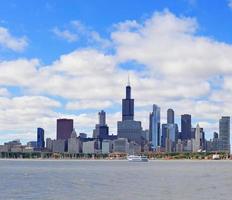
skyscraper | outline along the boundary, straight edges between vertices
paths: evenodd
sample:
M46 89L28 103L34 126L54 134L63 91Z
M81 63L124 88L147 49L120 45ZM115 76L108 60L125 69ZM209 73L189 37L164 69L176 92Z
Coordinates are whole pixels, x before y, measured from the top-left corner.
M98 113L99 117L99 125L102 126L106 125L106 113L102 110Z
M71 136L71 134L73 130L73 119L57 119L57 140L68 140Z
M134 99L131 99L131 88L128 80L128 84L126 87L126 99L123 99L122 102L122 121L118 121L117 125L118 133L118 138L127 138L129 142L131 141L135 141L136 143L141 144L142 140L142 129L141 122L139 121L135 121L134 118Z
M221 152L222 151L230 152L230 117L228 116L223 116L219 121L219 138L221 143L220 148Z
M43 149L45 147L44 134L44 129L42 128L37 128L37 148Z
M153 107L153 111L154 112L150 113L149 131L150 131L150 142L151 140L153 150L155 150L161 145L161 141L160 126L160 107L158 107L158 106L154 104Z
M195 139L191 139L193 140L193 152L199 152L197 151L202 150L201 147L201 138L202 138L201 134L201 130L199 124L197 124L195 131Z
M182 140L186 140L191 139L191 115L187 114L183 114L185 115L181 115L181 138Z
M122 100L122 121L129 120L133 120L134 118L134 99L131 99L131 89L129 81L128 80L128 85L126 87L126 98Z
M174 110L170 108L167 110L167 123L170 124L174 124L175 123L174 120Z
M102 141L104 139L108 139L109 135L109 128L106 123L106 114L102 109L102 111L98 113L99 119L99 121L97 125L96 123L95 129L93 131L93 138L98 138Z

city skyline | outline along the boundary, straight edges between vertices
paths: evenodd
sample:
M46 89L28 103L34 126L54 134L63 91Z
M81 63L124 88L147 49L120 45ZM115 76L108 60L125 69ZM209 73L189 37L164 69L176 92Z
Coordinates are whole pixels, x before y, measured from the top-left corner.
M214 2L210 5L211 11L206 11L206 17L196 10L204 10L207 6L197 1L183 1L182 4L163 3L159 1L143 6L134 13L126 14L121 7L115 6L116 11L123 13L120 17L114 18L112 13L107 12L108 20L99 15L97 21L87 14L92 9L96 13L98 8L104 9L102 4L110 6L104 1L99 5L91 4L82 14L78 12L78 6L83 7L83 4L70 1L70 5L65 5L63 10L72 12L64 18L60 9L64 5L64 1L57 3L53 1L44 1L39 5L40 13L34 16L31 12L22 13L23 9L36 9L31 3L20 7L16 1L2 3L0 18L0 115L0 143L19 138L24 142L36 139L36 127L42 127L45 131L46 137L56 138L56 118L69 118L74 119L74 126L77 132L86 132L90 137L97 121L97 113L103 109L107 114L107 124L111 133L117 134L117 121L121 121L121 99L124 95L124 88L127 82L128 72L133 90L132 96L135 101L135 119L142 122L143 129L149 129L149 114L152 110L153 104L157 104L161 109L161 124L166 123L166 113L168 108L172 108L175 112L175 122L181 127L181 114L191 114L193 128L199 123L200 127L204 127L207 138L212 138L214 130L218 132L218 121L221 116L231 116L232 105L230 101L232 94L230 86L232 78L232 40L229 33L230 19L221 24L219 22L222 16L212 16L219 6L223 17L232 16L232 10L228 1ZM50 19L46 25L38 24L36 28L29 20L39 21L43 14ZM137 5L131 5L128 0L124 5L126 9ZM211 15L215 24L215 30L212 27ZM7 7L11 16L6 13ZM59 14L58 20L54 18ZM18 12L13 12L16 7Z

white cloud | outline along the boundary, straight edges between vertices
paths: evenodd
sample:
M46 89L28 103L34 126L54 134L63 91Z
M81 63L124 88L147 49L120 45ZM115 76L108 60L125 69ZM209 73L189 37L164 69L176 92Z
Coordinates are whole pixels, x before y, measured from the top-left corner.
M0 88L0 97L3 96L8 97L6 96L10 96L10 93L7 88Z
M231 10L232 8L232 0L228 0L228 5Z
M66 109L71 110L75 110L92 109L99 109L99 110L103 108L106 108L112 106L112 102L110 101L104 101L88 100L84 100L80 101L68 102L66 105Z
M53 33L57 36L68 41L69 42L74 42L78 40L78 35L69 31L70 30L64 30L62 31L56 27L52 29Z
M2 47L10 49L14 51L20 52L22 51L27 47L28 43L26 37L22 37L18 38L11 35L8 29L4 28L5 27L0 27L0 44Z

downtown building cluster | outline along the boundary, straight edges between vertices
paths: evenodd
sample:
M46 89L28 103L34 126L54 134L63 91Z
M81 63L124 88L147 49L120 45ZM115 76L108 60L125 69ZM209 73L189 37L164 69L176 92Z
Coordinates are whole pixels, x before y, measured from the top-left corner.
M196 127L192 127L192 119L190 114L185 114L181 115L181 128L179 129L178 125L175 121L175 112L171 108L167 110L167 118L166 123L161 124L161 111L159 106L154 103L152 111L149 116L149 130L143 130L141 121L136 121L134 118L134 99L131 98L131 87L129 83L126 87L126 98L122 100L122 120L117 122L117 135L109 134L109 128L106 122L106 114L103 110L98 113L99 120L94 129L92 137L87 137L87 133L81 133L77 134L74 128L74 123L73 119L57 119L57 126L56 139L47 138L45 143L44 128L37 128L37 141L28 142L27 145L21 145L20 141L16 140L0 145L0 152L24 152L37 151L59 153L80 154L78 153L89 154L103 154L116 153L139 154L143 152L195 152L223 152L230 153L230 116L222 116L219 122L219 133L215 132L214 133L213 139L207 140L206 141L204 129L198 123Z

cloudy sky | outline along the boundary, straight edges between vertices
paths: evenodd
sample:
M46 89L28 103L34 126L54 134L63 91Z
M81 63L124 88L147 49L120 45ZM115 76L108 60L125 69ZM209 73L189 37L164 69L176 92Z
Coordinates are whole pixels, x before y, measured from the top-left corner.
M125 95L125 87L129 72L132 86L132 95L135 99L135 118L142 121L144 129L148 128L148 116L153 104L158 104L162 111L162 122L166 122L166 110L170 107L175 110L176 122L180 123L180 115L186 113L192 114L194 127L197 123L206 130L207 138L212 137L213 131L218 131L218 120L223 115L231 115L232 103L232 1L224 0L146 0L142 1L128 0L65 1L45 0L32 1L2 0L0 7L0 143L13 139L19 138L24 142L36 139L36 127L43 127L46 132L46 137L56 138L56 119L62 117L74 119L77 132L87 132L90 136L97 121L97 112L103 108L107 113L107 120L111 133L116 133L116 122L121 119L121 100Z

